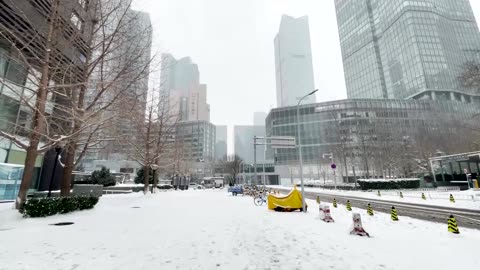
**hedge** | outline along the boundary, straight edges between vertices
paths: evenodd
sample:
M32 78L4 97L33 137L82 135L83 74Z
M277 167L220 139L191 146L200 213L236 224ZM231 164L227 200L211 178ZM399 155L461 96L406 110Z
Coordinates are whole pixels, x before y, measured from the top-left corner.
M369 180L367 181L363 180L359 180L357 181L360 186L361 190L382 189L406 189L411 188L409 189L419 188L420 186L420 180L418 179L410 179L406 180L396 180L384 181L386 180L380 181Z
M98 203L99 199L98 197L52 197L48 198L34 198L27 201L20 210L24 217L42 217L54 215L59 213L63 214L79 210L91 209Z

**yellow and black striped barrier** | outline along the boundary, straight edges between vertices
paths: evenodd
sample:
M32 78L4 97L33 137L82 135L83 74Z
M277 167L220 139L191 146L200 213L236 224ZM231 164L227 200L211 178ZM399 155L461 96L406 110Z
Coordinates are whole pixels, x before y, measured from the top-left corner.
M333 200L333 207L336 208L337 208L337 203L335 197Z
M396 210L394 206L392 206L391 213L391 219L394 221L399 221L398 216L397 210Z
M452 215L450 215L450 218L448 220L448 231L455 234L460 234L457 222L454 216Z
M381 194L379 189L377 192L377 196L379 196L380 198Z
M368 215L373 216L374 214L373 210L370 203L368 203L367 209L367 213Z
M320 198L318 195L316 198L316 201L319 205L320 203Z
M451 193L449 198L450 202L455 203L455 200L452 194Z
M349 200L347 200L346 204L346 208L348 211L352 211L351 204Z
M401 198L405 197L403 196L403 192L401 190L399 194L400 198Z
M422 192L421 198L424 200L426 200L426 197L424 193Z

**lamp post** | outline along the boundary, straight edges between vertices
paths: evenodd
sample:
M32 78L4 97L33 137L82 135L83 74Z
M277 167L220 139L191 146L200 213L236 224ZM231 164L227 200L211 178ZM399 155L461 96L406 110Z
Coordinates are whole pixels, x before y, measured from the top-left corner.
M150 167L152 169L153 175L152 187L152 191L150 192L154 193L154 191L156 183L156 170L157 170L159 166L156 164L151 164Z
M63 141L61 141L55 146L56 156L55 154L54 164L50 180L49 185L48 193L47 197L51 197L51 193L52 193L54 179L57 165L60 154L65 144Z
M304 189L303 168L303 161L301 144L300 123L300 105L303 99L314 94L319 90L315 88L315 90L300 98L297 105L297 125L298 145L299 160L300 168L300 176L301 184L302 204L302 210L305 214L306 213L306 209L305 198Z

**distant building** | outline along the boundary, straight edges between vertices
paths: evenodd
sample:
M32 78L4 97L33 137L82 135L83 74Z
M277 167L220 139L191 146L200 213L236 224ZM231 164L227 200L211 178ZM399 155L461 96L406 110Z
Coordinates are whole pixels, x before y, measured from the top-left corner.
M256 126L265 126L265 120L267 116L267 113L263 112L254 112L254 116L253 125Z
M245 125L241 126L234 126L234 153L247 163L254 163L254 147L253 145L254 141L254 136L265 136L265 126L260 126ZM257 153L256 157L257 159L257 163L264 162L265 160L265 146L257 146Z
M304 105L300 109L300 125L301 143L305 177L315 179L325 178L322 174L326 173L328 179L332 179L332 170L328 167L333 160L323 154L334 154L334 162L338 165L337 173L346 179L353 176L352 166L355 166L357 177L381 177L387 175L404 175L407 171L411 173L428 171L428 164L419 162L439 151L447 153L475 150L475 137L468 127L480 125L473 115L479 111L480 103L465 104L457 101L447 101L387 99L348 99L335 101ZM295 106L273 109L267 117L266 136L294 136L298 143L297 125L297 110ZM274 149L267 147L267 158L275 160L276 170L284 179L299 179L298 166L299 162L298 149Z
M206 121L188 121L177 124L175 134L175 143L179 146L177 148L181 157L180 160L195 162L200 162L213 161L215 156L216 128L214 125Z
M422 0L413 1L403 0L387 0L383 1L369 0L335 0L337 18L348 98L369 98L402 99L406 98L423 99L455 100L469 102L480 98L462 86L458 78L465 63L469 61L480 61L480 34L469 0L444 0L440 1Z
M281 21L279 31L274 40L275 48L276 93L277 97L277 107L293 106L297 104L299 98L314 90L314 74L313 69L308 17L293 18L283 14ZM305 104L315 102L315 96L311 95L302 102Z
M220 160L227 156L227 145L228 141L227 132L227 126L223 125L217 125L216 128L216 133L215 154L215 160Z
M207 85L200 83L198 66L192 62L191 57L185 57L177 60L170 54L162 54L162 61L161 81L160 92L165 96L169 98L169 103L172 113L178 116L180 121L210 121L210 107L207 103Z

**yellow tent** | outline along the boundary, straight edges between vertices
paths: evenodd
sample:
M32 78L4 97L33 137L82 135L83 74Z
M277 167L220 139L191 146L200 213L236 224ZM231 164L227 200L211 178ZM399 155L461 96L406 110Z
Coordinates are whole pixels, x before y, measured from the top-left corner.
M302 196L300 192L294 186L294 188L288 195L284 196L277 196L270 194L268 196L268 208L271 210L289 212L297 210L302 210Z

